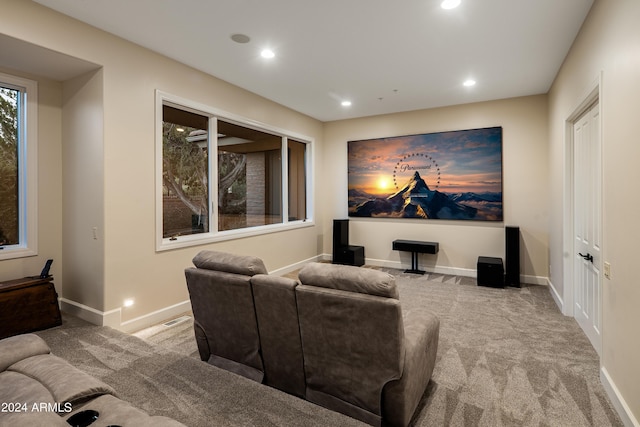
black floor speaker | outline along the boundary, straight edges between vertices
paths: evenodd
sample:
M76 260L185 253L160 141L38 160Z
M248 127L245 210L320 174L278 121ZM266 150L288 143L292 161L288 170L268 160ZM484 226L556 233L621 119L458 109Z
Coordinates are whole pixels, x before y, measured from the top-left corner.
M505 226L505 285L509 286L520 287L520 236L519 227L509 226Z
M333 219L333 252L334 258L339 251L341 247L348 246L349 236L349 219Z
M339 219L333 221L333 250L332 263L337 264L360 266L364 265L364 247L349 245L349 219Z

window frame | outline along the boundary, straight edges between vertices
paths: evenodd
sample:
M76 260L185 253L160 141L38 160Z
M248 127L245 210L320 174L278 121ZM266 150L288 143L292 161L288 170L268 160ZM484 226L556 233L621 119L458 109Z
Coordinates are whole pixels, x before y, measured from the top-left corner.
M7 87L19 90L22 99L21 106L18 112L18 205L19 227L19 243L15 245L0 246L0 260L13 259L38 255L38 210L37 206L38 198L38 105L38 85L36 81L0 72L0 82Z
M313 203L313 174L314 142L313 138L253 120L171 94L160 90L156 90L156 208L156 248L157 252L272 233L307 227L315 225ZM281 184L282 222L278 223L222 231L218 231L218 169L217 154L218 150L217 139L218 120L255 130L270 133L281 137L283 178ZM208 168L209 178L208 182L209 192L209 232L178 236L176 240L163 237L163 133L162 129L164 104L209 117L209 136L208 140L209 160ZM290 221L288 217L289 205L288 189L289 185L287 148L289 139L305 144L305 173L306 219Z

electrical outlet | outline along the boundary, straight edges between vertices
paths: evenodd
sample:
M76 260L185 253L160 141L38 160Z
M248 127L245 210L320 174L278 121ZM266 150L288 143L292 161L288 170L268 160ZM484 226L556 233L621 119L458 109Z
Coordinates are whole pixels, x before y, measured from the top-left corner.
M610 279L611 277L611 266L609 262L604 262L604 274L605 278Z

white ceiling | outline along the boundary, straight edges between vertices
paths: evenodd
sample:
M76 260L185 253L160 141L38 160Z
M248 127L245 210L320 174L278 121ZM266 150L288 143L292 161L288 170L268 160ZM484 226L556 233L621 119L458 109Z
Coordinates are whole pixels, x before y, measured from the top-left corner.
M461 6L452 10L443 10L438 0L111 0L34 0L39 3L172 58L317 119L327 121L528 95L546 93L594 0L462 0ZM237 33L248 35L252 40L245 44L235 43L229 36ZM276 57L267 61L258 54L263 47L274 49ZM468 77L477 80L476 86L469 88L461 85ZM351 107L341 107L340 100L352 100Z

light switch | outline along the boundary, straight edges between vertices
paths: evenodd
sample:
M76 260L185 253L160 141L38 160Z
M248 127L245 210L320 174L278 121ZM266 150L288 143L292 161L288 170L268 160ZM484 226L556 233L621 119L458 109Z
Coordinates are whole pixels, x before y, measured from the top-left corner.
M611 277L611 266L609 262L604 262L604 274L605 278L610 279Z

